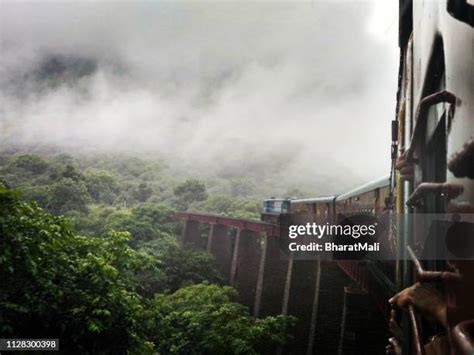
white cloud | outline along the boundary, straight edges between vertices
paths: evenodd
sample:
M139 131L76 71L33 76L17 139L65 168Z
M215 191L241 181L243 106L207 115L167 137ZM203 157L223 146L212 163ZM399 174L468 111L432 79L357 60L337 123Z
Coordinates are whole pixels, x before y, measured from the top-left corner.
M99 4L92 2L4 2L1 6L1 62L3 70L1 123L8 129L0 134L25 143L37 142L63 145L155 152L180 159L183 163L216 169L239 169L242 165L265 164L282 158L282 176L295 182L307 182L323 191L332 189L330 181L342 181L348 185L386 173L389 166L389 147L390 121L394 113L398 61L394 7L385 8L381 2L344 1L282 2L103 2ZM93 76L74 83L39 92L36 85L20 86L33 91L19 100L12 92L13 83L24 81L22 75L33 70L46 53L93 58L98 61L99 69Z

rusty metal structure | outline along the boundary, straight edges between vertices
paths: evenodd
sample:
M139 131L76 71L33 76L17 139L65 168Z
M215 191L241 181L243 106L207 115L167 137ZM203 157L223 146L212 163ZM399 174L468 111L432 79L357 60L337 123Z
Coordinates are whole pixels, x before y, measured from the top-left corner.
M446 329L430 326L415 306L409 305L407 313L400 312L402 354L431 354L436 333L444 333L450 354L474 355L474 260L419 260L413 249L419 230L407 222L411 217L423 214L453 214L459 226L455 232L474 239L473 227L463 216L474 214L474 5L471 0L400 0L399 25L400 62L396 117L392 121L392 168L389 175L340 195L293 200L265 200L261 220L249 220L192 212L178 212L176 216L184 221L183 244L205 249L215 257L217 267L239 292L240 301L250 307L256 317L274 314L292 314L300 318L299 335L288 349L279 349L289 353L329 353L378 354L384 351L391 311L387 299L417 282L434 283L445 295L447 320ZM392 262L341 260L334 261L300 260L292 253L282 255L282 244L287 242L280 234L279 222L289 213L310 215L311 221L337 223L351 216L375 217L382 215L405 222L396 229L392 240L397 256ZM280 212L272 209L277 202L286 208ZM325 325L322 332L318 324Z

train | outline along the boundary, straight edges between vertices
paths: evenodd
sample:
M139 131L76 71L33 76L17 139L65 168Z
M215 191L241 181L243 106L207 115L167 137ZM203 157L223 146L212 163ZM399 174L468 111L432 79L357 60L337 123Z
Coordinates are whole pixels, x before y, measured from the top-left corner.
M391 199L390 176L387 175L358 187L340 195L327 196L321 197L302 199L279 199L273 198L264 200L262 204L261 219L265 221L276 222L275 218L284 214L301 214L312 215L317 218L323 218L332 222L336 220L337 214L346 216L359 214L372 215L376 215L387 209Z
M278 224L282 217L289 214L306 214L318 221L336 223L349 216L375 216L386 215L392 221L406 221L425 215L449 219L450 229L432 228L424 245L416 245L420 232L417 226L406 222L394 230L393 245L396 249L396 259L380 266L378 278L391 281L392 309L386 310L392 336L387 341L387 351L396 354L474 354L474 253L472 241L474 236L474 4L471 0L399 0L399 43L400 53L396 113L391 120L391 167L386 176L339 195L300 199L269 199L262 202L261 220ZM421 253L439 242L445 243L453 238L463 245L468 256L433 260L421 260L414 251L417 247ZM440 295L444 318L436 321L425 309L431 298L417 299L417 290L421 288ZM356 274L358 266L345 263L344 270ZM408 300L402 310L399 304L404 297Z

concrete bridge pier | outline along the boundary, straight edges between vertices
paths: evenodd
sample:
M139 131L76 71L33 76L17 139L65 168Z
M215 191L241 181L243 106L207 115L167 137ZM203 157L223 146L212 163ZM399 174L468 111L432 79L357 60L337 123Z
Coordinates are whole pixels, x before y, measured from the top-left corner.
M285 295L285 287L287 276L290 257L282 253L279 237L267 234L264 234L262 238L262 251L260 263L259 276L256 289L257 288L254 311L254 315L264 317L270 315L274 315L281 314Z
M211 224L210 226L207 244L207 251L214 257L216 265L217 270L225 277L228 282L230 281L230 275L233 251L233 239L236 237L229 235L229 230L225 226L218 224Z
M319 267L317 260L297 260L292 257L287 265L288 267L288 273L286 279L284 294L287 296L283 298L282 310L282 314L293 315L299 319L296 328L298 331L292 344L288 344L287 348L282 352L293 354L305 354L308 350L308 339L312 338L311 331L316 327L317 317L316 315L317 307L314 311L313 306L318 301L319 293L318 279Z
M344 293L338 351L338 355L351 354L363 354L371 355L380 354L384 352L386 343L386 339L390 336L387 331L386 326L385 319L378 310L372 297L365 291L356 286L344 287Z
M338 351L338 355L342 355L347 353L356 354L362 353L369 343L367 336L367 331L369 319L368 314L368 298L366 293L362 290L355 287L344 287L344 300L341 324L340 328L341 328Z
M320 261L319 291L318 304L317 303L316 327L311 332L312 339L310 339L309 344L314 343L312 349L313 353L331 354L336 354L338 350L341 327L341 319L344 300L344 287L354 282L333 262L327 261Z
M261 238L258 233L243 229L238 229L237 235L234 245L233 255L231 268L230 281L231 285L238 291L239 295L238 301L243 304L249 306L253 313L255 304L256 288L260 266L260 260L262 252L261 242Z
M198 249L202 247L201 235L199 229L199 222L194 221L190 220L185 220L184 227L182 231L181 241L184 246Z

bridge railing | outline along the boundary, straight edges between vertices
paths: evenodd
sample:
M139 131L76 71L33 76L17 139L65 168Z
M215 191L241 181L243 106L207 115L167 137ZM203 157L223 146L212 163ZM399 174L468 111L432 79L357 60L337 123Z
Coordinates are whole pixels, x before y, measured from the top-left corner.
M192 221L204 224L217 224L235 228L248 230L257 233L265 233L270 236L280 236L280 231L279 226L275 224L253 219L244 219L224 216L222 215L194 212L176 212L175 216L180 219L187 221Z

